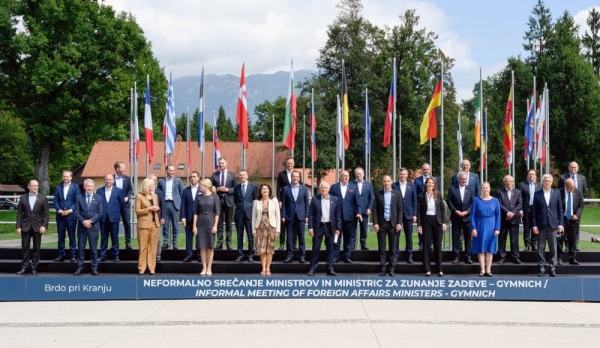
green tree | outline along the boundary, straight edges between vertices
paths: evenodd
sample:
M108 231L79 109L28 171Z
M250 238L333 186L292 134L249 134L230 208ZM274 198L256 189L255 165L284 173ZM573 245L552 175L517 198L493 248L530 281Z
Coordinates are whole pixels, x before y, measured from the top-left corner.
M226 141L228 142L233 141L237 141L238 137L238 133L234 131L234 127L232 121L228 118L224 109L222 105L218 109L217 125L218 135L220 141Z
M590 32L586 31L582 39L582 43L585 49L585 55L588 60L592 65L594 69L596 76L600 76L600 13L594 6L589 13L587 20L587 23L590 29Z
M527 61L535 71L538 64L542 56L546 54L548 50L547 45L549 39L552 33L552 18L550 9L544 5L543 0L538 0L528 20L528 27L523 38L525 41L523 48L530 53L530 57L528 57Z
M65 163L70 168L81 163L71 162L69 158L78 157L66 151L66 144L76 144L75 148L90 150L96 140L102 139L106 136L121 137L127 131L110 131L115 128L129 129L129 95L134 81L138 81L138 93L142 97L147 75L150 75L151 101L155 134L159 134L165 102L166 78L140 28L131 14L123 13L116 15L113 9L96 1L84 0L32 1L15 0L15 7L10 9L10 18L23 18L23 31L12 32L8 46L0 48L8 62L0 67L7 78L6 89L11 91L6 97L10 105L14 106L16 116L23 120L35 161L36 172L41 184L41 192L48 193L50 163ZM139 99L139 111L143 110L144 98Z
M18 184L25 187L29 179L34 178L33 160L25 131L23 122L19 119L14 117L13 113L6 111L0 111L0 129L3 129L0 133L0 163L2 163L2 171L0 171L0 183L7 184Z

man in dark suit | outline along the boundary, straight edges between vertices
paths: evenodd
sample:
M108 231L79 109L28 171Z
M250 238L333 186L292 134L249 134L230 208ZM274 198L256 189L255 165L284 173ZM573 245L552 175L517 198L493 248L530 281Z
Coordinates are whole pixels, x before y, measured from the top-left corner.
M408 170L405 168L400 168L398 175L400 180L392 185L392 189L398 191L402 194L403 204L403 213L402 224L405 235L405 241L406 245L405 250L407 258L407 263L411 264L414 262L412 254L413 248L412 236L413 230L413 223L417 223L418 203L416 189L414 184L407 181L408 175ZM395 257L397 262L399 256L399 242L400 238L397 238L395 248Z
M277 196L279 203L280 209L282 209L282 197L283 189L287 186L291 184L291 176L294 170L295 163L293 157L287 157L284 162L285 169L278 173L277 182ZM286 225L282 223L281 229L279 250L285 250L286 240L287 235L286 230ZM294 245L297 243L294 241Z
M127 250L131 250L131 210L130 199L132 198L133 190L130 176L125 175L126 169L126 165L121 161L117 161L114 165L115 174L114 175L114 186L122 190L124 198L124 205L120 212L121 219L123 224L125 239L125 245Z
M521 192L522 198L523 210L521 215L523 222L523 236L525 251L530 250L537 251L537 235L532 233L533 222L532 221L532 209L534 193L542 189L542 183L536 182L536 172L534 169L530 169L527 173L527 180L519 184L519 191Z
M98 275L98 264L97 249L98 235L100 231L100 221L103 215L103 205L101 196L93 192L94 186L94 182L91 178L84 181L84 193L76 198L75 213L78 223L77 229L78 239L78 267L73 275L81 275L83 271L85 247L88 240L90 249L90 264L92 271L92 275Z
M257 196L257 191L258 189L256 185L248 181L248 174L246 170L241 170L239 173L239 184L234 187L234 200L236 208L235 213L235 220L237 235L237 244L238 256L234 262L242 262L244 259L243 245L244 239L244 228L248 239L248 251L247 258L250 263L253 263L254 247L254 238L252 232L252 213L253 203Z
M451 213L452 233L452 244L454 256L453 263L458 263L460 259L461 243L461 234L464 242L464 252L463 256L467 264L473 264L470 253L471 245L471 221L470 211L472 202L475 197L473 189L467 185L467 173L462 171L458 175L458 184L452 185L449 189L447 199L447 204Z
M580 219L584 206L584 201L583 196L579 190L575 187L575 183L573 179L567 178L564 183L564 187L558 190L563 200L564 224L565 233L563 234L563 238L558 238L557 244L558 258L558 264L561 265L563 261L562 256L563 251L562 249L565 239L568 248L569 262L572 265L580 265L576 258L576 241L578 240Z
M344 253L340 257L340 247L341 241L338 239L337 243L334 243L334 262L336 262L340 259L347 263L352 263L351 256L351 251L356 239L356 220L362 220L362 216L358 211L358 197L357 192L358 190L354 184L349 182L349 172L345 171L340 172L339 182L331 186L330 194L339 198L342 204L342 236L344 249Z
M186 256L181 262L189 262L192 260L194 247L193 238L193 218L196 198L202 195L199 185L200 175L198 171L192 171L190 174L191 185L185 188L183 192L183 196L181 200L181 205L180 209L181 215L181 222L185 229L186 243ZM199 253L197 257L200 257Z
M331 276L337 276L333 267L334 252L333 247L335 237L339 237L342 223L341 218L341 203L338 198L329 194L330 187L327 182L322 181L320 185L320 194L313 197L310 206L308 215L309 235L313 237L312 256L309 270L307 276L314 276L319 260L319 255L323 238L325 238L325 242L327 255L326 259L327 265L327 274Z
M31 274L36 275L40 258L41 236L47 230L49 221L49 210L47 197L38 193L39 189L39 183L35 180L30 180L28 184L29 193L25 194L20 197L17 210L16 229L16 233L21 236L23 254L21 268L16 275L22 275L26 273L29 266L31 265ZM33 239L33 255L31 255L31 242Z
M470 171L471 165L469 160L466 159L461 162L461 167L462 171L466 172L467 176L467 185L473 189L475 197L479 197L481 192L480 179L478 174ZM452 185L458 184L458 178L457 180L458 173L455 173L452 178Z
M538 247L538 260L539 272L538 276L544 276L546 263L545 254L546 241L549 247L550 265L550 277L556 277L555 267L556 265L556 248L557 232L562 233L564 229L563 226L563 207L562 198L558 190L552 189L553 176L549 174L545 174L542 178L542 190L536 191L534 195L534 200L532 208L533 233L537 235Z
M440 187L438 178L434 176L431 176L431 168L428 163L424 163L421 168L421 176L415 178L414 183L417 193L417 197L421 196L425 189L424 183L427 178L432 177L436 185L438 192L440 191ZM418 239L419 249L423 249L422 243L423 235L418 233Z
M223 222L226 226L226 246L228 250L231 250L232 232L232 215L234 203L233 194L233 188L238 184L235 173L228 170L226 158L222 157L218 159L219 171L213 173L211 180L220 199L221 209L221 215L219 219L215 249L223 249Z
M305 263L305 225L308 221L308 211L309 205L308 196L308 192L305 186L300 184L300 172L293 171L291 184L284 188L282 195L283 203L282 215L282 223L287 225L287 256L283 263L291 263L294 251L293 246L294 237L298 236L300 256L299 263Z
M364 179L364 169L359 167L354 170L356 179L354 183L357 188L358 196L357 194L358 202L358 213L361 213L362 220L356 219L358 223L360 235L359 236L361 250L368 250L367 244L367 240L369 216L373 208L374 192L372 184Z
M66 233L69 238L70 258L71 262L76 262L77 246L75 233L76 229L77 221L74 214L75 202L80 193L79 185L72 183L72 172L66 169L62 174L63 182L56 187L53 203L56 211L56 219L58 239L58 257L53 261L58 262L64 261L66 253L65 250L65 245Z
M390 175L384 175L382 181L383 185L383 189L377 192L375 195L373 215L373 225L374 229L377 234L381 271L378 275L383 276L387 273L391 276L395 276L395 256L394 251L397 238L402 228L403 204L401 193L392 189L392 179ZM388 252L386 257L386 237L388 242ZM386 258L388 262L386 271Z
M508 174L503 181L506 186L498 191L497 195L501 208L501 229L498 241L498 248L500 256L499 264L506 263L506 242L508 235L510 238L510 248L512 261L516 264L523 264L520 260L519 245L519 226L521 218L520 213L522 210L522 196L520 191L514 188L514 178Z
M578 163L574 161L570 163L568 168L569 172L561 176L558 183L558 188L560 189L564 187L564 183L566 179L571 178L574 182L574 186L581 194L583 198L588 197L589 191L588 193L587 182L585 176L578 174ZM579 235L579 222L576 227L575 239L574 243L575 251L579 251L578 249ZM582 216L578 216L580 220Z
M99 262L105 261L107 257L108 242L109 236L111 240L113 259L114 262L119 262L119 221L125 204L124 199L124 191L114 186L114 176L111 174L107 174L104 179L105 185L97 190L96 192L102 199L104 214L100 221L100 233L101 237Z
M172 243L173 249L178 249L178 238L179 210L181 206L181 196L182 198L184 188L181 179L175 176L175 167L172 165L167 165L167 177L159 179L158 187L165 195L165 205L163 213L163 217L165 218L165 223L163 226L163 242L162 249L169 249L169 231L172 227Z
M149 177L153 179L155 185L155 189L150 193L155 193L158 197L160 210L158 213L160 221L160 225L165 225L164 214L164 207L166 206L164 192L158 189L158 177L154 174L150 174ZM160 241L160 232L159 234L157 244L157 252L156 261L161 263L162 259L161 257L162 249L162 245ZM199 262L200 260L200 256L198 256Z

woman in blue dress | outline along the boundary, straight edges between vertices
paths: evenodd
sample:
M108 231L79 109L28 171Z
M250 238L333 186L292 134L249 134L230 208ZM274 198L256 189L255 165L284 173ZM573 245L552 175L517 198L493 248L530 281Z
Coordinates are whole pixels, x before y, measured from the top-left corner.
M490 195L490 185L486 181L481 187L481 197L476 197L473 202L471 208L472 243L471 252L477 253L480 266L480 276L492 276L491 268L493 256L497 251L498 243L497 239L500 232L501 222L501 211L498 199Z

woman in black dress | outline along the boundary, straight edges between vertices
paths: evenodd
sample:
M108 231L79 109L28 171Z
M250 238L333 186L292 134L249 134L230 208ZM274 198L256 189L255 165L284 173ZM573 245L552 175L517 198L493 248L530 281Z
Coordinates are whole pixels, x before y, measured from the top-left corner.
M196 237L197 244L196 248L200 250L203 268L202 269L201 275L212 275L212 264L214 253L213 248L215 236L217 229L220 212L220 204L219 199L215 193L216 191L209 179L203 179L200 183L200 188L203 194L195 200L193 227L193 232Z

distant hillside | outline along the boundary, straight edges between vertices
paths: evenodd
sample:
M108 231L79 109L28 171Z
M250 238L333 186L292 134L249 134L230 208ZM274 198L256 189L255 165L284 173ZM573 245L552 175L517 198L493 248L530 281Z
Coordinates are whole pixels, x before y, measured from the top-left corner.
M229 118L235 119L240 78L231 74L224 75L206 74L205 79L205 103L207 115L212 115L213 109L217 114L219 106L223 106ZM262 103L266 100L273 101L280 96L286 97L288 90L289 72L280 71L272 74L255 74L246 76L247 93L249 106L248 110L252 120L255 106ZM185 76L173 80L176 111L178 116L187 111L187 106L192 114L199 105L199 94L200 76ZM317 72L310 70L299 70L294 72L295 84L309 77ZM295 90L298 95L300 90Z

